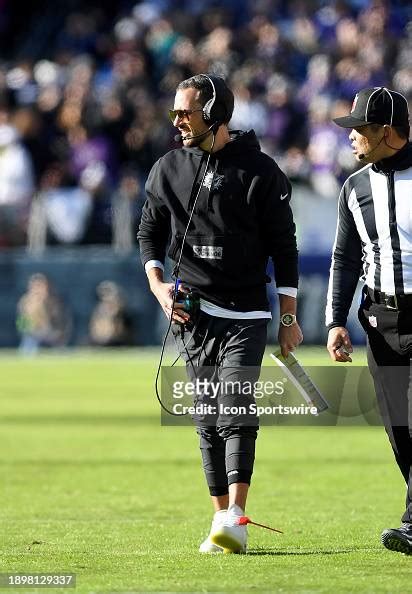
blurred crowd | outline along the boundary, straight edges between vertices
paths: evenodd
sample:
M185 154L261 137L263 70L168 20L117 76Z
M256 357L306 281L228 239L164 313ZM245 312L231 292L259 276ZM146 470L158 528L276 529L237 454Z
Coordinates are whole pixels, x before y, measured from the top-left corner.
M128 252L134 247L136 230L144 200L144 182L155 159L176 146L167 115L178 82L198 72L212 72L224 76L235 93L235 109L231 129L255 129L264 150L275 158L291 179L311 186L321 199L336 199L341 181L355 166L346 131L333 125L330 119L348 112L355 92L364 86L387 85L412 98L412 15L409 3L380 0L291 1L269 0L150 0L136 3L125 0L109 10L105 5L71 3L60 26L47 39L47 47L39 42L42 14L39 10L35 41L42 55L18 50L13 58L0 63L0 248L28 243L33 251L55 244L112 244L117 252Z
M28 280L27 289L18 302L17 307L16 325L20 338L20 351L26 355L36 354L40 348L64 348L71 342L73 325L72 312L62 298L58 295L52 282L47 276L41 273L34 273ZM100 282L96 288L96 303L90 314L87 335L82 337L80 343L84 345L106 347L131 346L134 342L134 333L132 316L128 310L124 293L117 283L108 280Z

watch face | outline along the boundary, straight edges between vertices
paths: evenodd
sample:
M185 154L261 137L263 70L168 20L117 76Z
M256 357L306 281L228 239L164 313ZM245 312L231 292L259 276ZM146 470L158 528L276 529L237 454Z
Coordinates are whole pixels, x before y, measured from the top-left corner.
M292 314L286 314L288 313L281 315L281 323L285 326L291 326L295 321L295 316Z

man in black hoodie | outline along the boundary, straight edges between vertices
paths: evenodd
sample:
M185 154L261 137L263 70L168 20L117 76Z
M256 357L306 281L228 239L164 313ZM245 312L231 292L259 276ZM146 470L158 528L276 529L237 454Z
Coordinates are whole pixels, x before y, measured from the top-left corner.
M328 350L333 360L339 362L351 362L352 344L346 327L346 319L360 275L365 283L362 302L359 311L359 320L367 335L367 352L369 368L373 377L378 402L387 433L401 472L407 484L406 508L400 528L384 530L381 539L385 548L412 555L412 415L411 382L412 326L412 223L411 208L412 186L412 145L409 141L409 119L408 102L402 94L384 87L362 89L354 99L350 115L334 119L335 123L351 130L349 136L356 159L365 166L350 176L343 186L339 200L339 215L330 276L326 320L329 329Z
M144 207L138 236L142 261L147 273L151 289L168 317L173 319L175 337L179 341L190 378L203 377L212 370L215 378L222 382L241 379L245 369L257 380L266 343L267 323L271 316L266 295L268 257L273 259L281 316L278 339L284 356L302 341L302 334L296 320L296 298L298 279L295 228L289 203L291 192L290 183L274 161L261 151L254 132L229 132L228 127L234 104L233 94L220 77L200 74L178 84L173 111L169 111L172 123L179 130L183 148L171 151L157 161L150 172L146 186L147 200ZM221 413L210 423L209 419L196 417L205 474L215 512L210 534L200 547L200 552L246 551L246 527L238 524L239 517L243 515L253 469L258 422L256 417ZM166 253L175 263L174 275L182 282L181 291L194 290L200 299L200 310L194 319L182 303L175 303L173 297L177 284L164 282L163 272ZM224 395L224 403L235 405L250 399L243 394Z

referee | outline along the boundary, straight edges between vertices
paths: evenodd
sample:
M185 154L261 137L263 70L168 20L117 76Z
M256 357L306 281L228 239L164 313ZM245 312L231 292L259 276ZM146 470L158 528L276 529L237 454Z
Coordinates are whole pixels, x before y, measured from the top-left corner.
M396 460L407 485L406 509L399 528L385 530L382 534L382 543L388 549L412 555L412 398L411 365L412 343L412 145L409 141L409 114L407 99L398 92L382 87L362 89L354 99L350 115L333 120L338 126L351 129L349 137L356 159L365 166L350 176L344 183L339 200L339 214L330 275L326 315L326 324L329 330L327 348L333 360L339 362L351 362L352 344L345 325L359 276L365 282L359 313L359 320L367 335L367 352L369 368L373 377L379 407Z

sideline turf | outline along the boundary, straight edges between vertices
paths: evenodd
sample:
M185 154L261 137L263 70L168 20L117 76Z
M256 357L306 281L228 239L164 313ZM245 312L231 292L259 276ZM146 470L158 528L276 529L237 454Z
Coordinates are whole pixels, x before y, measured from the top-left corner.
M37 359L21 359L12 354L0 357L0 463L1 485L0 516L0 572L76 572L78 588L59 592L209 592L214 591L306 593L410 593L412 558L384 550L378 539L382 528L398 525L405 492L382 428L359 428L264 427L261 431L248 513L254 520L283 529L284 536L249 527L249 555L201 556L196 549L208 530L211 515L199 458L196 436L191 428L160 428L159 413L152 387L156 361L153 351L78 353L59 356L40 355ZM303 361L326 363L325 350L299 351Z

